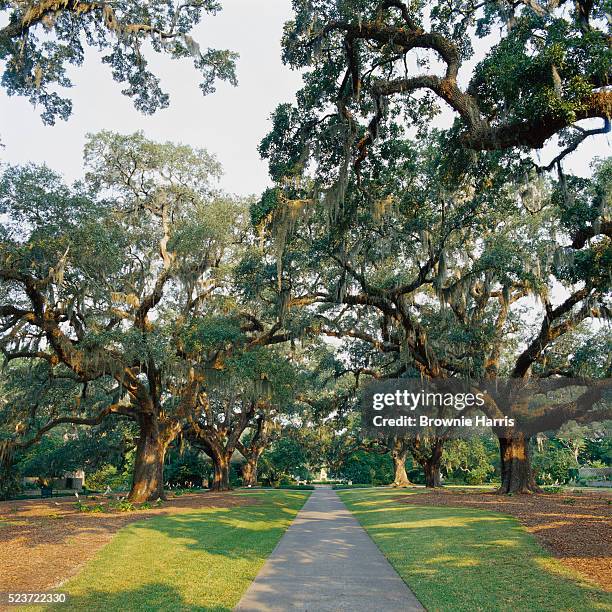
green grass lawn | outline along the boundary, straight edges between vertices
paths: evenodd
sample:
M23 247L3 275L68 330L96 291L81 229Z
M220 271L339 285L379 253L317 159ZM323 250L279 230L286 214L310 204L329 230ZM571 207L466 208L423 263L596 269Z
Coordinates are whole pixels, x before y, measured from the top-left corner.
M69 603L51 609L64 610L93 610L124 611L232 610L264 563L310 493L299 491L266 491L258 493L238 494L258 499L259 504L228 508L207 508L169 516L157 516L131 524L120 530L109 544L92 559L76 577L57 590L69 594Z
M398 497L423 494L393 490L346 490L338 493L427 610L442 611L508 610L517 611L565 611L612 610L612 597L568 570L539 546L536 541L514 518L497 513L473 509L409 505L395 501Z

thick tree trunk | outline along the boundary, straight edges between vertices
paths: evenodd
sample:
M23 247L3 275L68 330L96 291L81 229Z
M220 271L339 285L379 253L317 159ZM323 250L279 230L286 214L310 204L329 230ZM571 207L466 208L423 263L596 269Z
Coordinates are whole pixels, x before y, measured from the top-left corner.
M237 448L246 461L242 469L242 482L243 486L256 486L258 477L258 462L268 443L272 426L271 422L265 415L261 415L257 420L257 425L253 436L246 447L240 440L237 444Z
M394 480L392 486L395 487L406 487L411 485L407 475L405 465L408 453L408 451L406 450L399 451L395 450L391 452L394 465Z
M426 457L422 465L425 475L426 487L431 488L441 487L442 485L440 465L441 466L444 443L444 438L436 437L431 447L430 453L428 457Z
M426 487L431 488L441 487L442 485L441 475L440 468L440 461L430 460L432 461L425 461L422 467L424 471Z
M242 468L242 474L243 486L256 486L257 482L257 469L258 457L250 457L244 464Z
M164 461L167 448L167 444L160 439L158 429L150 418L140 422L140 435L137 445L135 463L131 490L128 499L132 502L138 503L165 498L164 491Z
M210 488L214 491L226 491L230 490L230 481L229 477L230 473L230 464L231 452L229 455L224 453L213 453L212 458L214 469L213 481Z
M414 458L419 464L423 470L424 474L426 487L431 488L442 487L441 471L440 469L444 445L446 438L435 435L423 438L417 436L410 444L410 448Z
M515 433L507 437L499 437L501 465L501 478L502 482L499 492L504 493L529 493L538 492L539 488L536 484L531 464L529 445L529 439L520 433Z

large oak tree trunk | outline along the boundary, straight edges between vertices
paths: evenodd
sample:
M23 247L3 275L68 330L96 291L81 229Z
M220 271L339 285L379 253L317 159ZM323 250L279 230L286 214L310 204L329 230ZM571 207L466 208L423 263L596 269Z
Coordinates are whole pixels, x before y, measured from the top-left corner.
M231 489L230 484L230 461L235 449L233 445L226 444L224 445L220 437L209 432L205 435L202 430L196 434L192 433L189 439L191 443L194 447L204 451L210 458L213 464L213 478L210 486L210 490L217 491L227 491Z
M440 461L433 460L429 460L424 462L423 467L425 478L426 488L432 488L441 487L442 485L441 475L440 468Z
M257 420L257 425L253 436L248 445L245 446L242 442L238 441L237 448L246 461L242 468L242 482L243 486L256 486L258 475L258 462L268 443L272 426L272 422L265 415L261 415Z
M417 436L409 445L414 458L422 468L424 473L426 487L431 488L442 487L441 470L441 464L444 445L446 438L437 435L423 438Z
M499 437L501 466L501 486L498 492L505 493L529 493L538 492L539 488L536 484L531 464L529 444L529 438L521 433L516 433L503 437Z
M429 456L426 457L422 465L424 472L426 484L426 487L431 488L442 487L441 472L441 466L444 443L444 438L436 437L431 447Z
M164 441L160 440L159 431L152 419L143 419L140 424L140 435L137 445L134 470L131 490L128 499L132 502L140 503L165 498L164 491L164 463L167 445Z
M216 426L209 424L205 425L196 423L191 431L184 432L192 445L202 450L211 458L214 468L213 480L210 488L214 491L230 491L230 462L236 448L240 443L240 438L255 413L255 402L251 401L246 409L239 414L235 414L233 419L226 414L224 424ZM213 417L209 415L208 420L211 424L214 420Z
M391 453L394 465L394 480L392 486L395 487L406 487L412 485L408 478L405 465L408 453L408 450L400 450L394 449Z
M230 459L232 453L228 454L220 452L221 453L213 453L211 458L213 462L214 470L213 482L210 488L214 491L226 491L230 490Z

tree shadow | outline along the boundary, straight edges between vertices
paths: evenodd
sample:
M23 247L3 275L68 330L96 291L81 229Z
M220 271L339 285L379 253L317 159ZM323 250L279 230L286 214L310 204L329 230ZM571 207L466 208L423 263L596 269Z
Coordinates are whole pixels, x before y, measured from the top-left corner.
M182 509L179 513L116 517L126 521L120 530L111 522L106 545L102 550L98 531L105 529L109 516L89 515L87 524L78 524L72 532L65 521L45 519L49 524L46 528L56 533L40 533L35 545L48 545L52 541L53 556L46 553L44 560L37 556L37 566L28 560L27 545L15 549L24 562L14 564L12 579L21 578L28 584L28 591L43 590L63 576L70 575L75 567L82 566L78 573L66 586L77 592L87 585L102 591L124 589L153 580L170 588L177 587L180 592L192 591L189 563L200 568L208 567L216 584L226 579L223 572L232 572L232 561L237 560L242 580L252 580L259 567L274 547L307 495L300 493L250 495L240 504ZM31 523L25 526L14 527L8 545L2 546L6 563L11 559L10 540L17 535L16 530L26 527L27 538L36 537L36 524ZM94 536L88 549L85 539L88 533ZM78 544L68 541L83 534ZM229 562L214 561L223 556Z
M138 588L116 592L112 592L93 590L85 594L73 595L69 594L65 603L54 604L44 607L45 612L62 612L83 610L85 611L100 610L130 612L170 611L175 612L183 611L200 612L229 612L232 608L221 606L199 606L185 600L177 590L165 584L157 583L148 583Z
M199 611L230 610L254 578L302 503L308 497L301 493L268 496L259 504L249 504L224 508L203 508L186 513L154 516L128 525L96 556L88 562L74 578L54 591L68 593L68 602L44 608L60 611L75 610L194 610Z
M262 491L247 493L233 492L197 494L207 503L200 506L191 506L189 497L173 499L158 508L154 506L150 509L130 512L79 512L75 507L75 498L57 501L51 500L27 500L23 502L0 502L0 544L8 545L12 541L16 539L27 541L29 546L69 544L81 535L113 534L126 525L160 516L187 515L192 513L221 511L247 505L259 505L264 501L266 492ZM93 508L98 505L105 507L110 501L102 496L96 498L82 498L84 505ZM288 500L293 496L287 495Z
M609 605L611 598L601 589L562 565L548 554L513 516L481 509L462 507L423 505L410 505L410 493L398 496L397 492L378 492L370 494L353 494L344 498L359 521L405 581L427 605L430 594L438 598L438 605L444 600L467 603L470 608L478 607L478 593L483 593L492 610L512 606L512 602L521 602L521 609L556 609L549 602L567 600L568 609L595 609Z
M301 494L289 493L278 499L271 499L265 503L241 506L227 509L216 508L200 513L179 514L152 518L146 521L131 524L125 529L130 530L146 529L154 531L173 540L184 549L196 551L204 551L209 555L219 555L230 558L248 560L261 558L263 552L271 550L287 529L287 522L293 518L298 509L297 505L305 497ZM288 507L289 502L296 507Z

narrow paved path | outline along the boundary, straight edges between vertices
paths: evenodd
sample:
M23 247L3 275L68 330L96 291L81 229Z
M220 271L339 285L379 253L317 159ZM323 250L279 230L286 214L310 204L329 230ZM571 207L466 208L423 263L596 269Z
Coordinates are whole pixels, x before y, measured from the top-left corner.
M383 611L387 612L423 610L422 606L333 490L320 488L314 491L285 534L270 557L235 609L242 612L277 612L293 610L316 612L349 610L355 612Z

